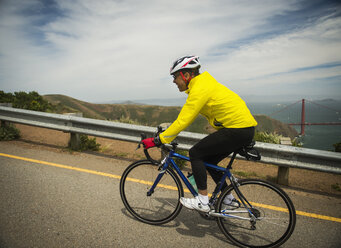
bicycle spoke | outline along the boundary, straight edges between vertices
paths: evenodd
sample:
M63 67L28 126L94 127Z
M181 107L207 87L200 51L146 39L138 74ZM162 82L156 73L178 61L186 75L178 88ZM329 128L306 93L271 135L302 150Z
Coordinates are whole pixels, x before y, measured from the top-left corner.
M174 173L169 171L163 174L161 179L150 195L147 195L160 172L155 165L144 161L131 164L123 174L120 184L120 190L122 199L128 211L136 218L143 222L151 224L160 224L165 223L173 219L179 213L181 206L178 199L183 195L183 190L180 181Z
M284 227L287 227L288 224L287 219L281 218L261 218L258 220L264 221L270 224L276 225ZM270 221L271 220L284 220L282 221L281 222L281 223ZM284 224L281 224L282 223Z
M279 245L287 240L290 236L295 225L295 211L290 200L285 193L271 184L257 180L240 180L238 189L253 207L248 210L253 213L238 213L239 208L238 207L234 213L231 209L231 215L237 216L237 218L218 218L218 224L223 233L236 244L240 246L269 247L273 245ZM227 194L232 193L237 200L241 202L232 186L222 194L218 201L218 207L217 211L223 207L222 203L223 199ZM250 220L245 220L246 218Z

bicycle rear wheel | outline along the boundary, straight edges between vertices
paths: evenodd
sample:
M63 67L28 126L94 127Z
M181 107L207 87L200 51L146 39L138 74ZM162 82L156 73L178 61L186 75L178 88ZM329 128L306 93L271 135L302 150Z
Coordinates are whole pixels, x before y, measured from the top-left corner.
M242 201L239 195L231 185L222 193L218 200L216 210L217 212L221 212L225 209L225 214L230 216L217 218L219 227L226 237L230 239L235 244L242 247L276 247L284 243L291 235L295 227L296 221L296 213L293 203L285 192L271 183L255 179L238 180L239 185L238 188L247 201L251 204L252 208L246 209L243 204L238 208L228 210L227 206L222 203L225 196L231 193L241 203ZM250 218L253 215L256 217L253 222ZM247 218L245 220L237 217Z
M179 213L182 207L179 200L184 194L181 183L178 177L171 168L168 168L152 194L148 196L147 193L149 191L161 169L156 165L147 160L142 160L134 163L127 167L122 176L120 182L120 192L121 198L127 210L136 218L144 223L157 225L167 223L176 217Z

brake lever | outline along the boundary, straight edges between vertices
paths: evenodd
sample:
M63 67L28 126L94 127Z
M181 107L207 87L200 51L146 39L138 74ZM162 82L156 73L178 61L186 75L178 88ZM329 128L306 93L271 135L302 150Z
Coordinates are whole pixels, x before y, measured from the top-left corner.
M157 127L157 131L156 135L158 135L163 132L163 128L160 126Z
M143 142L140 141L137 146L136 150L134 151L136 151L141 148L141 143Z
M137 150L141 148L142 140L146 139L146 135L147 134L141 133L141 140L138 144L137 148L135 149Z

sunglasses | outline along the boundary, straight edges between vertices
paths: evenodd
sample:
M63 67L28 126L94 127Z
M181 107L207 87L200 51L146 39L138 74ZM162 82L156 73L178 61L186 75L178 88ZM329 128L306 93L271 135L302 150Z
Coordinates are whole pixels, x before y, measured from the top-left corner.
M176 73L172 75L174 80L180 75L180 73Z

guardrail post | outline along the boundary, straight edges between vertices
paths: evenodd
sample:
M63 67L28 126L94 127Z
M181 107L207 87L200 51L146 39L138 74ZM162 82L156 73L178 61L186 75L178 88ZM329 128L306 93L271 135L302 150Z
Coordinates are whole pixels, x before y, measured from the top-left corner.
M2 120L0 122L0 127L5 127L6 126L6 122Z
M289 167L283 166L279 166L278 168L277 179L277 183L283 185L288 186L289 184ZM290 137L282 137L280 142L281 142L282 145L286 145L290 146L292 145Z
M80 134L78 133L72 133L71 131L70 135L69 146L72 150L79 150L80 148L81 142L80 138ZM81 113L65 113L65 115L72 116L83 117L83 114ZM72 125L71 122L70 125Z
M0 103L0 106L8 107L12 107L12 103ZM8 125L6 121L2 120L0 122L0 126L2 127L6 127L4 126Z
M288 186L289 184L289 167L279 166L278 168L277 183L283 185Z
M80 135L77 133L71 133L70 136L69 145L72 150L79 150L80 148Z

